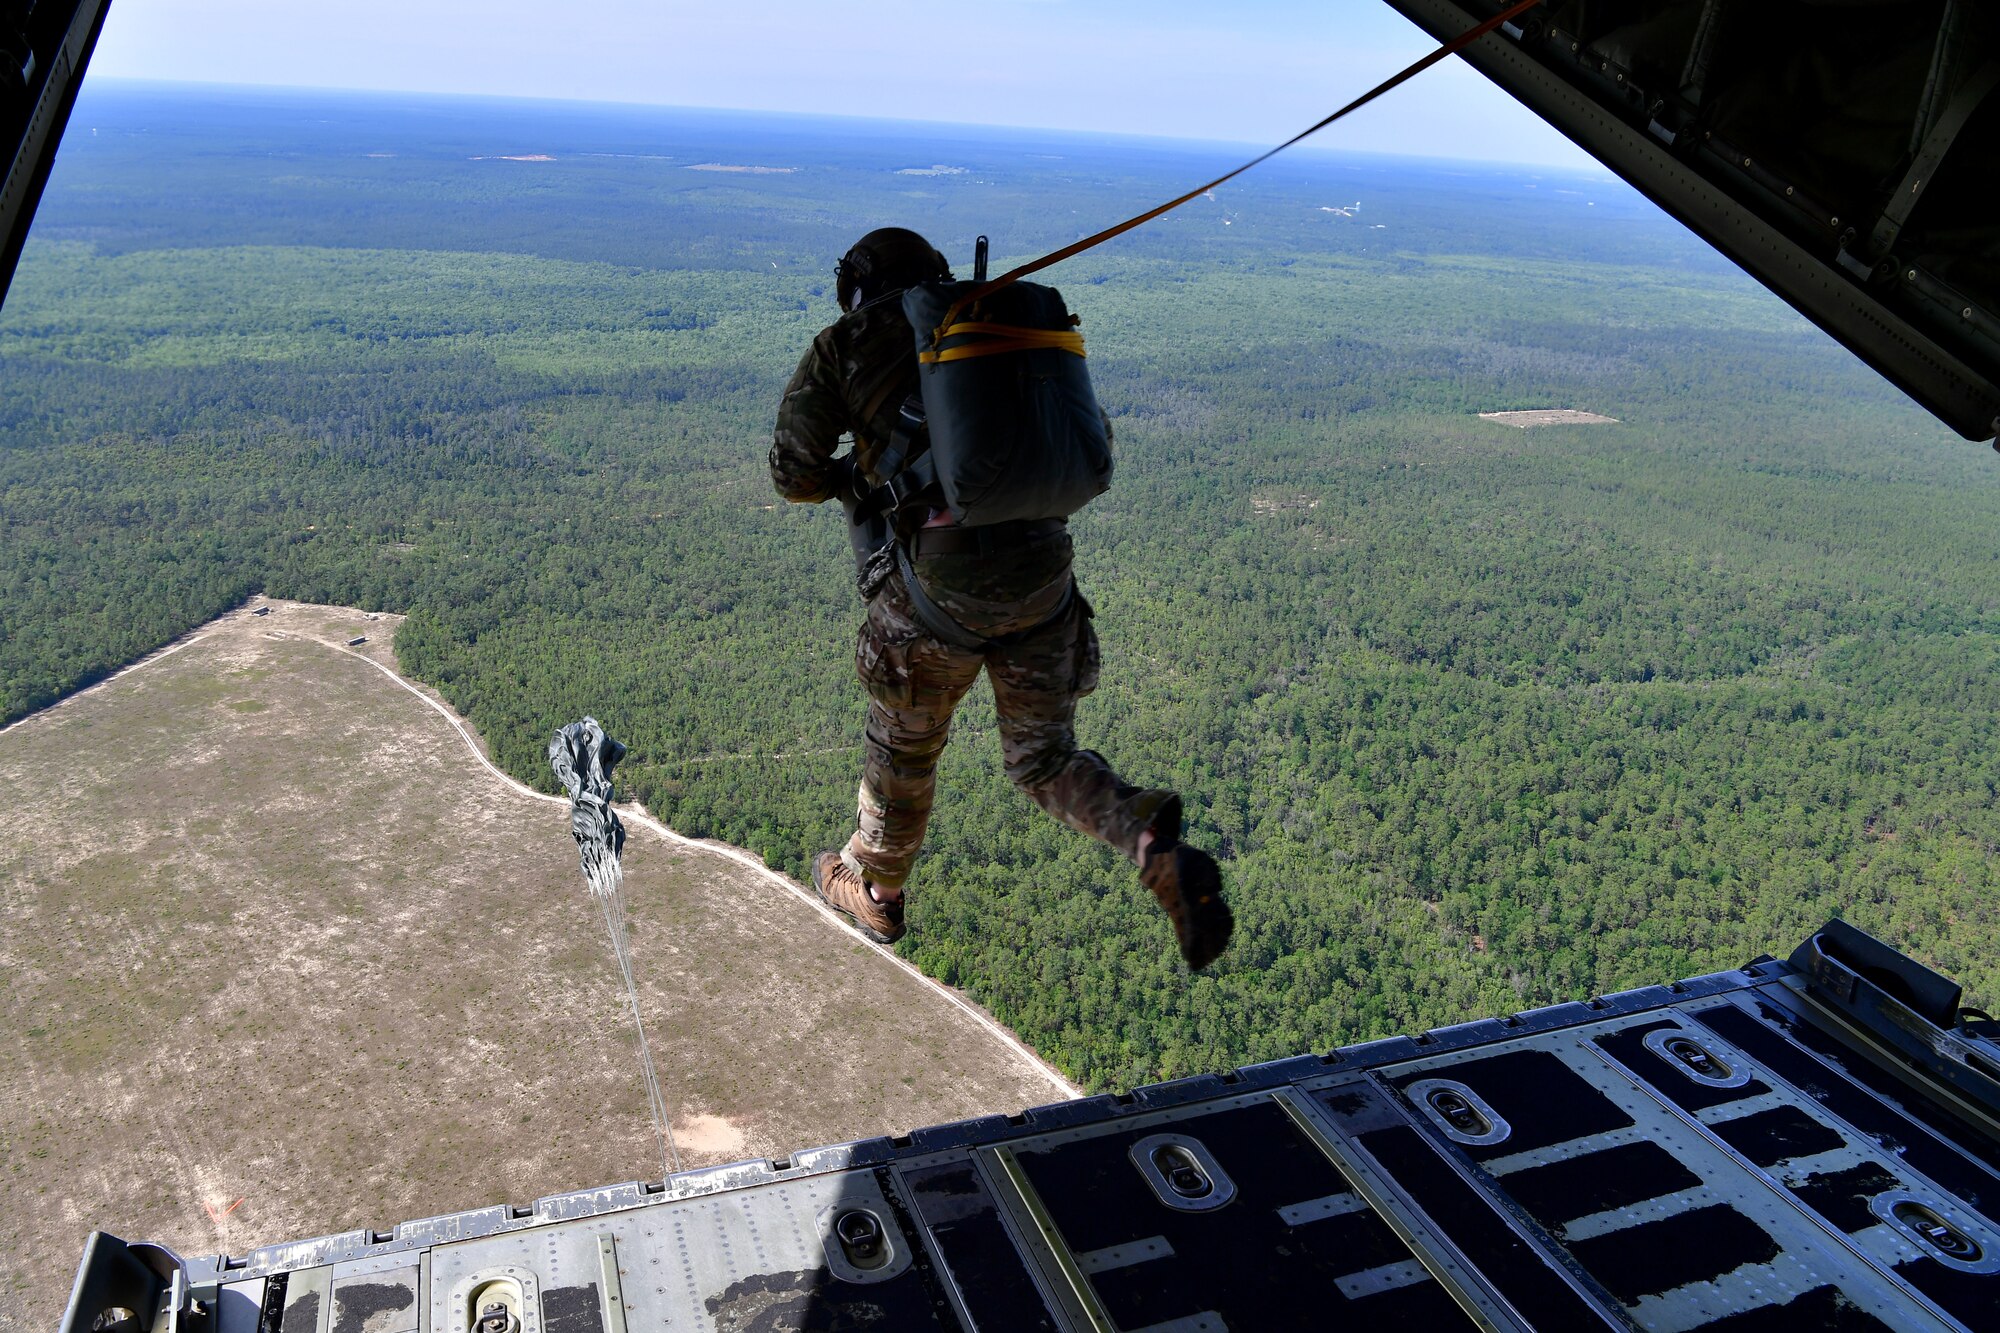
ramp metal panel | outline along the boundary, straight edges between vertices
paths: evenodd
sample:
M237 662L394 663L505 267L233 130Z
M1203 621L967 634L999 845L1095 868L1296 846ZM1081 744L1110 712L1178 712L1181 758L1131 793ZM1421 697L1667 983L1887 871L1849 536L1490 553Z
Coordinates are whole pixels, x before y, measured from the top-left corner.
M1930 1028L1869 981L1769 960L1735 971L1208 1076L801 1153L547 1198L192 1261L99 1235L86 1256L64 1333L90 1329L113 1297L149 1304L127 1333L614 1333L653 1328L725 1333L883 1329L1127 1333L1319 1329L1978 1330L2000 1327L2000 1130L1978 1082L1947 1079L1867 1028L1879 1018L1941 1059L1991 1062L1990 1033Z

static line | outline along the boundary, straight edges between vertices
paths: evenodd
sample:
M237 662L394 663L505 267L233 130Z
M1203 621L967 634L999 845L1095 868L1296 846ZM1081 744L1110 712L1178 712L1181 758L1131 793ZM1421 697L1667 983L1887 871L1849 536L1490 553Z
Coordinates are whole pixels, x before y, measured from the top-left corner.
M865 945L958 1009L1027 1062L1068 1100L1082 1097L1085 1093L1012 1033L951 988L925 974L890 948L865 939L814 895L739 847L680 835L650 815L636 802L627 802L620 812L627 820L650 829L671 844L723 856L737 862L812 909L844 938ZM481 749L463 722L446 706L379 661L344 645L322 639L310 640L365 662L433 709L456 730L479 763L495 778L522 796L568 808L569 799L536 791L497 768Z

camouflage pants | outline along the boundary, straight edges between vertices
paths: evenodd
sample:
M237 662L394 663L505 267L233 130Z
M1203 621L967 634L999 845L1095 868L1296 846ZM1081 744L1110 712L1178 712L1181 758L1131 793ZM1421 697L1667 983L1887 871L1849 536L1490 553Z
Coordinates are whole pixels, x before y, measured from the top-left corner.
M902 886L923 842L933 804L936 769L956 706L985 667L994 692L1006 775L1042 808L1068 825L1107 843L1135 861L1143 821L1135 807L1140 790L1122 784L1101 755L1076 748L1071 722L1077 701L1096 687L1099 651L1087 603L1076 596L1068 612L1021 640L979 653L938 642L916 619L900 576L892 575L871 602L857 644L857 673L870 694L864 773L859 794L858 826L843 855L851 867L876 884Z

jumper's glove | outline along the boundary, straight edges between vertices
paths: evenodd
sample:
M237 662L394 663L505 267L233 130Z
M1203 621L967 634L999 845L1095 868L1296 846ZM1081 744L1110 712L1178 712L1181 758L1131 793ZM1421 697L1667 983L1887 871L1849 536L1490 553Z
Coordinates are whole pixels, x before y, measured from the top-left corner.
M845 501L853 498L854 466L851 453L830 459L826 465L826 486L828 497Z
M857 587L864 602L870 602L897 566L895 541L892 536L889 541L873 549L861 561L857 576Z
M872 492L872 488L866 476L859 468L855 453L852 450L829 461L828 484L834 496L849 504L866 500Z

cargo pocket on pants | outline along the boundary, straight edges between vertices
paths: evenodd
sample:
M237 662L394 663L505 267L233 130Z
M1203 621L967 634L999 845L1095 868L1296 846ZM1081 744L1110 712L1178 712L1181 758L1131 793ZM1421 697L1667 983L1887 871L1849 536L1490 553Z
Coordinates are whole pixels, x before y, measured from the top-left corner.
M1079 610L1078 619L1077 669L1074 692L1078 699L1091 694L1099 684L1101 665L1101 650L1094 628L1094 611L1080 592L1075 595Z
M878 637L872 624L864 623L857 641L856 673L871 697L892 708L907 709L914 704L913 640L888 640Z

